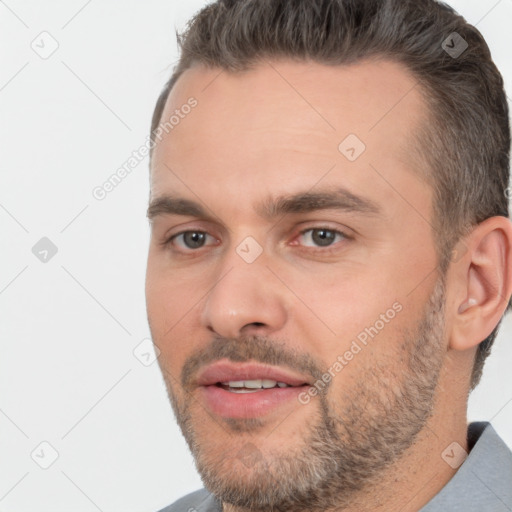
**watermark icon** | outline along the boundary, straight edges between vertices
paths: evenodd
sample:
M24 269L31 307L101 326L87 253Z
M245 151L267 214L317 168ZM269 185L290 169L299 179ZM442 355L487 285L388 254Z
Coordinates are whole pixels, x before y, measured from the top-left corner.
M250 443L246 443L238 452L236 456L242 463L246 468L250 469L263 460L263 457L261 452L254 444Z
M198 105L198 101L194 97L190 97L180 108L175 110L168 120L159 124L152 134L147 136L144 143L135 150L132 153L123 163L104 183L93 188L92 195L96 200L101 201L105 199L107 195L116 189L127 177L150 153L152 148L156 145L157 141L161 141L164 133L168 134L173 129Z
M468 454L460 444L456 442L453 442L442 452L441 456L444 461L454 469L458 469L462 464L468 456Z
M249 236L244 239L236 248L236 252L246 263L251 264L262 254L263 250L261 246L253 237Z
M311 400L311 398L316 396L323 391L336 375L337 375L353 360L355 355L359 354L365 346L367 346L369 341L377 336L385 327L392 320L403 310L402 304L397 301L371 325L360 332L357 336L351 343L349 349L345 351L343 355L338 355L336 360L320 378L306 391L301 392L298 396L298 401L304 405L308 404Z
M455 263L456 263L467 253L468 249L466 245L463 241L459 241L456 245L452 250L450 254L450 262Z
M58 250L57 246L47 237L42 237L32 248L32 253L43 263L47 263L57 254Z
M357 160L366 149L366 145L354 134L350 134L339 144L338 148L339 152L345 156L351 163Z
M147 367L154 363L160 355L160 351L158 347L154 345L151 339L145 338L134 348L133 353L136 359L142 364Z
M59 454L55 448L47 441L43 441L30 453L31 457L35 463L43 469L47 469L59 458Z
M442 47L444 51L454 59L457 59L469 46L466 40L457 32L452 32L442 43Z
M41 59L45 60L49 58L58 49L59 45L58 41L47 31L43 31L37 36L33 39L30 45L32 49Z

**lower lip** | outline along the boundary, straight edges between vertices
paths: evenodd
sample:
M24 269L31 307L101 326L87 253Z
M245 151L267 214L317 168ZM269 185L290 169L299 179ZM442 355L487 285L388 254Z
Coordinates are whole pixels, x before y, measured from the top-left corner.
M304 386L265 389L257 392L241 393L232 392L216 385L202 386L200 389L208 407L213 413L223 417L236 418L254 418L262 416L271 412L283 404L292 400L298 401L298 395L308 387Z

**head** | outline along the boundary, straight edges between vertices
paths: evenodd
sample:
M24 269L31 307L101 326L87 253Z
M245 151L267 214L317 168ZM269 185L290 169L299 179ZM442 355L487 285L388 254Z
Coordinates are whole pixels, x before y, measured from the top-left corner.
M300 505L310 510L327 508L342 494L348 502L412 447L445 398L437 390L457 385L460 397L476 386L511 294L508 205L510 131L503 82L480 33L448 7L432 0L408 1L317 0L228 0L215 2L199 12L179 39L182 58L156 104L152 125L151 200L152 237L147 272L148 319L174 410L206 484L227 502L254 508L282 510ZM283 378L291 387L243 394L227 390L211 379L254 380L259 372L270 381ZM458 56L446 50L463 48L461 36L468 46Z

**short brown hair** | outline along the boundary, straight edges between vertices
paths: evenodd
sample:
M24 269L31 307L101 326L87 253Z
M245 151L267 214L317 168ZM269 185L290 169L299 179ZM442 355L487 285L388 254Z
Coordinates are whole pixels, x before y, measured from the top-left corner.
M507 101L502 77L493 61L488 47L481 33L450 7L435 0L218 0L203 8L192 18L183 34L176 33L181 53L179 62L157 101L152 120L151 131L152 138L160 121L168 94L182 73L196 63L232 72L246 70L263 59L286 58L302 61L310 60L330 65L350 64L370 57L385 58L400 62L412 72L429 107L429 120L416 135L417 153L428 166L426 177L434 191L434 229L441 273L445 273L453 257L457 242L475 225L492 216L508 216L508 200L510 133ZM500 324L478 347L470 382L471 391L479 383L486 358L489 354ZM448 54L447 48L454 46L454 37L467 48L459 55Z

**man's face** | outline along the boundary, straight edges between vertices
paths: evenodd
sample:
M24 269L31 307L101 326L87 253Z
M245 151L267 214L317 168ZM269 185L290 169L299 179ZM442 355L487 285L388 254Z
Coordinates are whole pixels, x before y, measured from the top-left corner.
M175 413L207 486L224 501L255 508L296 506L326 507L341 490L348 499L408 449L431 414L444 348L442 311L435 307L443 298L432 231L432 194L412 162L413 134L425 117L425 107L412 77L399 65L389 62L367 62L345 67L275 61L236 75L198 66L183 73L169 96L161 122L165 122L179 109L181 119L155 147L151 171L152 231L147 272L147 307L152 336L161 353L159 361ZM198 100L194 109L182 109L191 96Z

